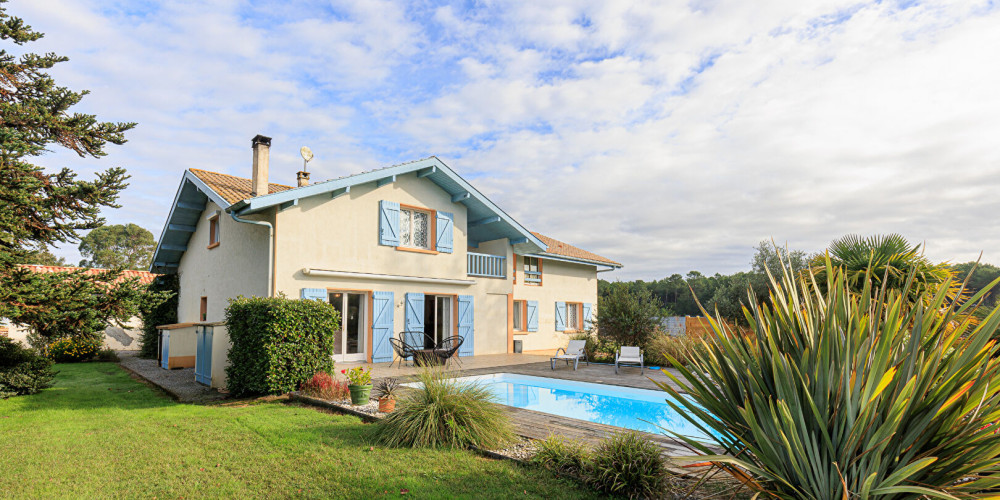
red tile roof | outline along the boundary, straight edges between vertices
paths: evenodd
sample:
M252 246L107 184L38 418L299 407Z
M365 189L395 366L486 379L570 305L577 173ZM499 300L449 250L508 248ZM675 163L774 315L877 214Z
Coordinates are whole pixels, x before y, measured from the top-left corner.
M38 273L49 273L70 272L80 270L84 270L86 275L93 275L107 271L107 269L89 268L66 266L22 265L22 267ZM147 271L133 270L123 270L121 279L138 278L141 283L148 284L152 282L158 275Z
M229 203L232 204L242 200L252 198L252 179L244 178L192 168L190 171ZM291 189L293 187L279 184L269 183L269 194Z
M590 261L604 263L616 266L621 267L621 264L601 256L546 236L536 232L531 232L548 246L546 253Z

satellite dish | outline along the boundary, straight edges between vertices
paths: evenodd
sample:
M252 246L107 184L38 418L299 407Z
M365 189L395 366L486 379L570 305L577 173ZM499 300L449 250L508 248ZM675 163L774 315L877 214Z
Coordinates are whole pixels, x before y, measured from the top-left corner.
M305 162L308 162L312 160L314 156L310 148L306 146L300 147L300 153Z

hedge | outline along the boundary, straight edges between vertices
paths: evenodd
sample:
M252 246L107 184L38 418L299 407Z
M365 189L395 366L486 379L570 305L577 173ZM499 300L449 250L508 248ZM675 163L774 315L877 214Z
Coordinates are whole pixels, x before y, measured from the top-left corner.
M41 390L51 386L55 373L52 368L53 364L50 360L38 355L33 351L8 338L0 336L0 399L21 395L35 394Z
M319 371L332 373L335 338L335 332L340 326L340 314L328 303L310 300L295 300L282 296L270 298L240 296L231 300L226 312L227 327L232 346L228 354L230 366L226 369L229 391L235 395L279 394L292 391Z

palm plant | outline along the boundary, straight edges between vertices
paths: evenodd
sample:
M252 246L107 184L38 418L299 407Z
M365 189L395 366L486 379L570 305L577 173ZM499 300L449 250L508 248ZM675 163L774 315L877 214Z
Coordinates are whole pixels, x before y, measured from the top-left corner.
M860 293L852 291L853 274L826 261L820 283L815 269L794 277L786 265L780 280L772 277L771 307L753 302L744 312L750 326L746 332L732 333L719 318L712 319L712 333L704 338L704 349L691 352L688 366L671 360L681 376L666 374L678 384L679 390L665 383L657 384L676 399L669 404L715 440L725 454L713 454L706 444L676 435L702 454L697 461L708 460L769 497L790 499L907 498L924 495L937 498L971 497L1000 483L1000 441L996 434L1000 404L1000 348L990 338L1000 323L1000 310L995 309L980 322L971 322L969 310L1000 278L963 305L947 299L948 277L934 293L925 288L911 301L917 270L911 268L901 287L873 289L874 273L866 273Z
M933 291L948 279L955 277L954 271L945 264L935 264L925 257L922 253L920 244L912 245L902 236L896 233L866 237L851 234L833 241L827 251L827 255L818 255L811 260L810 265L812 272L818 276L822 285L826 267L826 259L829 258L833 265L844 270L848 286L856 292L862 291L867 280L873 281L871 289L877 291L884 286L890 289L899 290L907 288L911 300L925 291ZM959 296L957 283L952 279L949 298L953 300ZM907 286L906 281L912 276L913 286Z

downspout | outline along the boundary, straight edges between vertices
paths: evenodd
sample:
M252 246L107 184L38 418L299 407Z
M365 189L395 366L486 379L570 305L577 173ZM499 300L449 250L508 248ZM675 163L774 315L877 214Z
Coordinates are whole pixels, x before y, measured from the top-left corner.
M273 253L274 235L274 226L270 222L264 221L256 221L239 218L234 210L229 212L233 220L237 222L258 225L267 226L269 231L268 250L268 269L267 274L269 283L268 290L268 297L273 297L274 295Z

